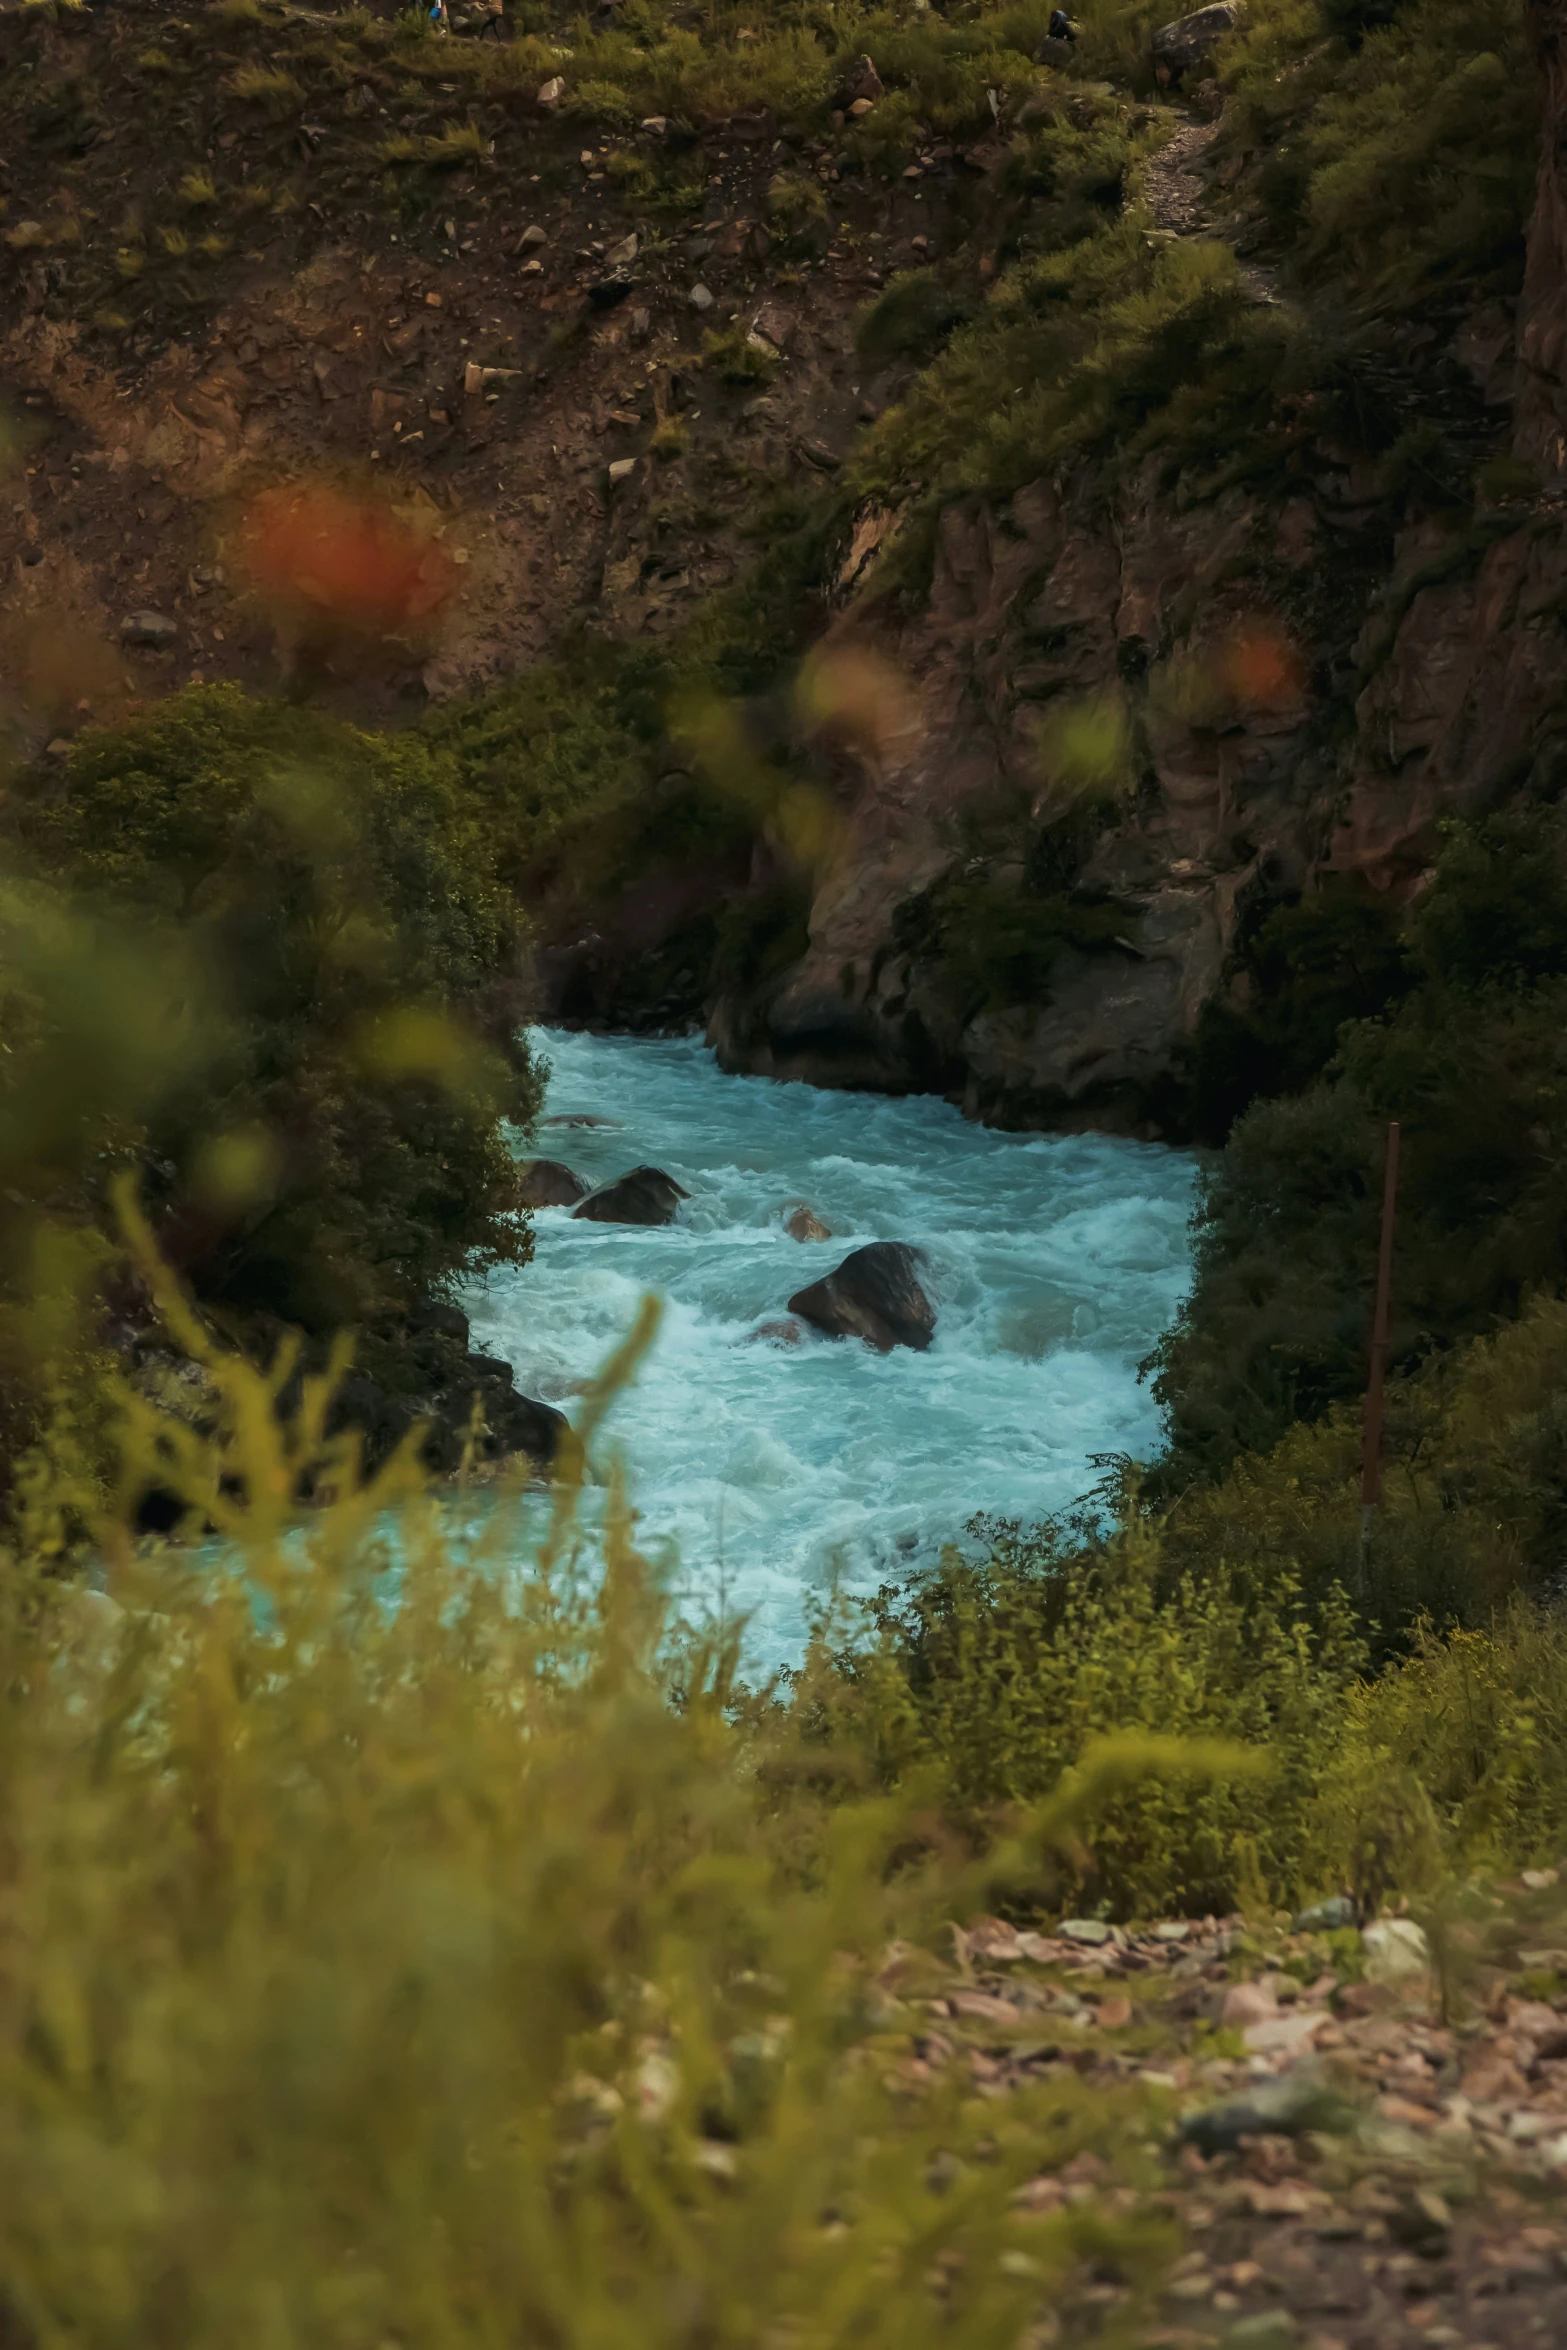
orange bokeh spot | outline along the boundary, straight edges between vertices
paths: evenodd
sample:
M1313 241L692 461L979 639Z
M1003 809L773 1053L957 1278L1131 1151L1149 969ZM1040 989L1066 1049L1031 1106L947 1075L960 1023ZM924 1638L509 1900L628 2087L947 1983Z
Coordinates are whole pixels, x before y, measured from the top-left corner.
M254 589L268 601L312 612L368 634L390 636L434 621L452 600L458 574L451 556L439 542L415 532L383 506L326 486L269 489L253 499L242 522L240 559Z
M1223 648L1218 663L1222 683L1234 701L1248 708L1284 708L1299 699L1303 683L1302 667L1294 649L1282 634L1263 625L1239 631Z

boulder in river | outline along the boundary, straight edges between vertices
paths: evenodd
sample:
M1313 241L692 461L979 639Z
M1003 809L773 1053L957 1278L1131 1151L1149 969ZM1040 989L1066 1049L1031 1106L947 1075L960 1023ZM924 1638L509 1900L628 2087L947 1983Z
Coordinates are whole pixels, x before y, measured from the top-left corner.
M920 1284L915 1270L921 1261L918 1250L902 1242L877 1242L853 1251L834 1272L792 1296L787 1309L833 1337L857 1337L884 1353L900 1345L922 1350L930 1345L936 1323L936 1313Z
M797 1346L802 1343L804 1335L802 1324L793 1318L775 1318L762 1322L750 1335L750 1343L766 1343L779 1346Z
M526 1163L519 1173L522 1203L529 1208L573 1207L587 1195L590 1187L568 1166L557 1160L541 1158Z
M806 1243L826 1240L832 1237L831 1231L806 1203L799 1203L792 1208L785 1218L784 1228L788 1235L797 1242Z
M662 1169L640 1165L612 1182L590 1193L574 1210L575 1219L658 1227L672 1222L679 1201L691 1195Z

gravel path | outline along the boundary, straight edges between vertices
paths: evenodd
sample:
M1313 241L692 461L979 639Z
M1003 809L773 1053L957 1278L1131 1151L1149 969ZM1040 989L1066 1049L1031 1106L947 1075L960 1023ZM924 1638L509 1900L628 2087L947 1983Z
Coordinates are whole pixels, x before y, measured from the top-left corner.
M1472 1954L1454 2013L1445 2014L1429 1976L1355 1980L1376 1938L1241 1927L1240 1919L1168 1924L1136 1934L1090 1922L1036 1934L983 1918L959 1935L947 1970L896 1947L882 1976L884 2055L916 2098L965 2077L972 2096L999 2101L1069 2083L1091 2098L1146 2094L1164 2106L1162 2176L1110 2203L1173 2216L1190 2245L1167 2278L1163 2325L1134 2334L1150 2350L1549 2350L1567 2339L1567 2003L1562 1914L1536 1919L1559 1895L1553 1870L1549 1894L1498 1887L1497 1964ZM1116 2174L1088 2153L1036 2177L1017 2200L1043 2218L1101 2190ZM1131 2299L1100 2281L1060 2308L1062 2350L1088 2338ZM1510 1947L1548 1932L1551 1949Z
M1168 143L1146 164L1144 186L1158 231L1182 237L1209 233L1206 211L1206 192L1197 168L1218 133L1220 122L1191 116L1181 123ZM1273 302L1279 299L1275 274L1255 263L1240 261L1238 265L1244 283L1257 302Z

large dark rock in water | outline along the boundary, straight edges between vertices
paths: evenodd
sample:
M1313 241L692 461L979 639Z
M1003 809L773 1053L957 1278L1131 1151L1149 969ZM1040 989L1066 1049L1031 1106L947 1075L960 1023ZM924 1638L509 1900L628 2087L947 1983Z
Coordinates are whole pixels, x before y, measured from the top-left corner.
M337 1388L327 1421L329 1435L351 1427L362 1433L364 1466L371 1472L380 1467L416 1423L423 1423L420 1462L432 1474L450 1474L459 1468L471 1439L475 1459L490 1463L519 1453L527 1456L537 1471L550 1471L567 1421L564 1414L544 1402L516 1393L511 1365L482 1355L472 1355L437 1389L422 1394L396 1392L364 1373L350 1373Z
M792 1296L787 1309L833 1337L858 1337L882 1352L900 1345L922 1350L930 1345L936 1323L935 1311L920 1285L916 1271L921 1259L918 1251L905 1243L873 1243L852 1252L834 1272Z
M672 1221L679 1201L690 1196L671 1176L656 1167L638 1166L612 1183L590 1193L574 1210L577 1219L649 1226L667 1225Z
M573 1207L588 1195L589 1187L568 1165L552 1159L540 1158L527 1163L521 1171L520 1189L523 1205L533 1209L562 1206Z

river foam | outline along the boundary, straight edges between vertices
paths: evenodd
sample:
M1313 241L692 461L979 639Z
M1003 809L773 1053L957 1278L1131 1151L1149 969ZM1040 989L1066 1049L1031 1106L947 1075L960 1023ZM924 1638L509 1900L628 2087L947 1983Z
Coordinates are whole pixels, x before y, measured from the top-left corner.
M653 1040L538 1031L533 1041L552 1066L544 1116L607 1124L545 1124L532 1147L599 1183L643 1162L666 1168L691 1194L673 1226L651 1230L574 1221L568 1209L538 1211L534 1263L493 1273L468 1299L475 1344L512 1362L520 1389L564 1404L624 1335L647 1291L666 1300L657 1346L608 1422L640 1514L639 1537L690 1611L747 1614L749 1660L763 1665L798 1652L809 1615L834 1582L863 1591L928 1559L978 1511L1028 1519L1068 1504L1091 1482L1090 1454L1153 1449L1159 1419L1134 1367L1169 1321L1187 1286L1194 1162L1176 1151L1097 1136L1018 1136L982 1129L931 1097L895 1099L724 1075L697 1039ZM757 1343L757 1325L783 1316L788 1296L871 1239L907 1239L924 1249L939 1328L929 1353L879 1356L857 1342ZM832 1229L830 1241L802 1244L786 1236L783 1215L802 1201Z

